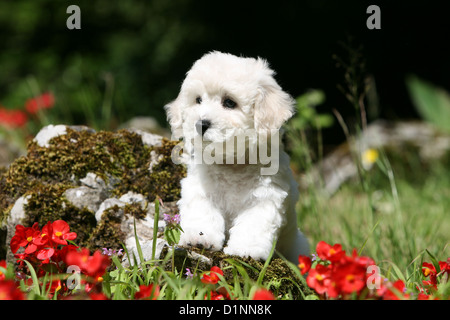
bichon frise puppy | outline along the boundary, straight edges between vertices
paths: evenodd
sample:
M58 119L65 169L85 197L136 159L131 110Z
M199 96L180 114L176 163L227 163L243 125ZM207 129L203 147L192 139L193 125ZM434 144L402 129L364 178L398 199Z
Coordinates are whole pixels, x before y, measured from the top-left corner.
M176 100L165 106L174 139L183 138L183 151L187 159L187 176L181 182L181 198L178 203L183 231L179 242L179 246L195 246L213 250L222 250L227 254L266 260L270 254L273 245L276 240L276 250L293 263L298 263L298 254L309 255L308 241L297 228L295 205L298 199L298 188L289 166L289 157L283 150L279 133L281 125L293 115L294 99L282 90L273 77L274 73L263 59L244 58L218 52L211 52L199 59L188 72Z

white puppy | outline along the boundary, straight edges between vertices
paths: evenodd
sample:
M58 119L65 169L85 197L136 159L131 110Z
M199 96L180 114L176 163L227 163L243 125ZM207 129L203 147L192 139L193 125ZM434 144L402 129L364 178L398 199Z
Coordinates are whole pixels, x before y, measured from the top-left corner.
M183 138L185 154L189 155L187 163L187 177L181 181L181 198L178 203L180 211L182 232L179 245L202 247L213 250L223 250L226 254L267 260L275 240L277 251L294 263L298 263L298 254L309 255L308 241L297 228L295 205L298 199L298 188L289 166L289 157L283 150L278 134L281 126L293 115L294 100L282 90L273 77L274 73L263 59L244 58L218 52L211 52L199 59L187 74L176 100L165 106L174 139Z

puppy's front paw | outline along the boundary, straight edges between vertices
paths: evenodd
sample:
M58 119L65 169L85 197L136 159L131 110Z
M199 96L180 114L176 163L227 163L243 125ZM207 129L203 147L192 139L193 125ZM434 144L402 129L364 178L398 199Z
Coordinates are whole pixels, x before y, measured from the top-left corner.
M191 228L187 229L184 229L180 237L179 246L188 247L186 246L204 248L210 250L217 251L222 249L225 238L224 234L221 232L217 232L210 230L202 230L199 228Z
M270 254L271 248L265 248L261 246L253 245L254 246L249 246L244 243L238 244L231 244L229 243L227 247L224 248L224 253L228 255L234 255L242 257L250 257L256 260L266 260Z

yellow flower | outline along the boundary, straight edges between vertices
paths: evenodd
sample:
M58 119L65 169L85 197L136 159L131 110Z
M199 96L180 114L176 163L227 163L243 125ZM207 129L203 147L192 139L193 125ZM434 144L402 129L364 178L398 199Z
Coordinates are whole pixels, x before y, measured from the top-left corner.
M362 155L362 163L363 167L367 170L371 168L374 163L376 162L379 157L379 154L377 150L372 148L368 148L370 149L365 150Z

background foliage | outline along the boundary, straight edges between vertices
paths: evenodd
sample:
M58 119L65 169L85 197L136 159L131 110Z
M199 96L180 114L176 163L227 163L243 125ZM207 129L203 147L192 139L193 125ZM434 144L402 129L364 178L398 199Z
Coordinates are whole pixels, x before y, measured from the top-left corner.
M405 85L405 75L411 73L432 81L445 89L449 89L448 76L450 70L445 33L448 28L445 10L440 10L441 2L404 1L392 3L379 3L382 14L382 30L369 30L366 27L368 1L288 1L275 4L268 1L151 0L133 0L114 2L103 0L75 2L81 9L81 30L68 30L66 24L68 2L52 0L19 0L0 2L0 103L8 108L18 108L28 98L50 89L55 95L57 106L51 113L49 122L57 120L75 124L86 124L101 128L114 128L120 123L136 115L154 116L164 127L166 123L162 106L176 97L183 76L195 60L208 51L219 50L247 56L259 56L267 58L278 74L277 81L296 98L310 88L323 90L327 100L317 108L330 113L333 108L350 117L355 116L352 108L338 87L345 86L345 69L339 67L338 61L346 60L352 53L347 49L360 50L364 63L360 71L361 81L368 75L372 77L375 96L368 104L369 120L377 117L398 118L417 117ZM324 136L324 144L333 144L344 138L337 124L328 130Z

